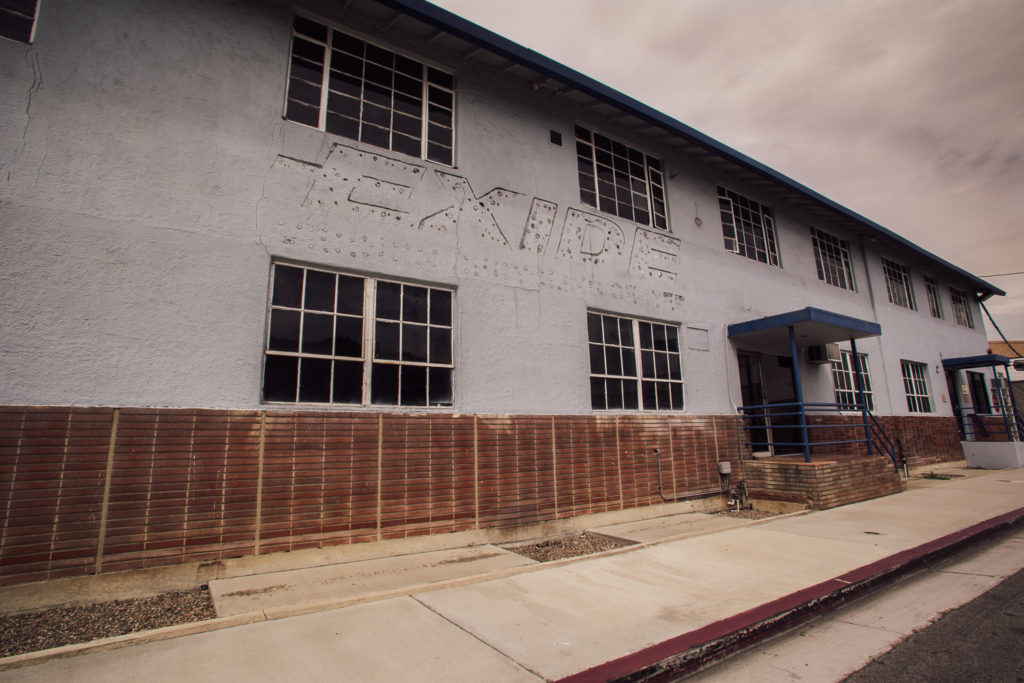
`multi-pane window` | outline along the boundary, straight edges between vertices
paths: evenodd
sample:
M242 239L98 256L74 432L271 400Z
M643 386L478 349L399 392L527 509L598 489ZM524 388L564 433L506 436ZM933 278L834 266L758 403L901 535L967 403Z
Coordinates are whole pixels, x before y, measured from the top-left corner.
M934 279L929 276L924 278L930 313L932 317L942 319L944 316L938 288Z
M718 187L718 193L725 248L730 251L764 263L776 266L780 266L775 228L772 209L722 187Z
M909 412L932 412L927 377L927 365L920 363L905 360L901 360L901 370L908 408Z
M833 361L832 370L835 392L835 400L842 408L849 409L859 408L853 352L842 350L840 361ZM869 368L866 354L858 353L859 373L865 402L869 411L874 411L873 393L870 378Z
M961 290L950 288L950 292L955 323L972 329L975 327L967 293Z
M658 159L598 133L576 126L575 130L581 202L605 212L643 224L667 230L667 221L664 178L661 163Z
M285 115L287 119L372 145L449 165L453 165L454 115L454 77L448 73L308 19L296 15L293 26L290 74Z
M819 279L831 285L849 290L856 291L854 276L850 254L847 242L815 228L810 228L818 275Z
M37 8L37 0L0 0L0 37L8 38L20 42L28 43L32 40Z
M913 310L917 310L917 306L909 271L905 266L896 262L883 258L882 263L887 287L888 299L893 304Z
M284 264L273 265L263 382L263 401L276 402L325 403L365 405L452 406L452 294L451 290L370 278Z
M588 312L588 321L592 408L597 409L683 410L683 382L678 328L671 325L598 313Z

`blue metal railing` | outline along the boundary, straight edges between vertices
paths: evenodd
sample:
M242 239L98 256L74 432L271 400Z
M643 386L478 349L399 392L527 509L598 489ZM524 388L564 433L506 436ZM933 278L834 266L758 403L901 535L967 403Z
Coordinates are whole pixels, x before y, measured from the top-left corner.
M977 440L1006 442L1011 441L1020 441L1024 432L1024 426L1019 416L1006 412L995 410L991 412L978 412L967 408L955 411L961 433L961 439L967 441Z
M793 451L804 455L806 461L810 462L811 449L816 447L841 445L864 444L869 456L877 450L891 459L896 470L900 470L900 460L895 444L872 413L859 404L789 402L759 405L742 406L738 408L745 418L744 428L750 437L744 444L756 450L765 449ZM860 423L853 423L848 420L807 422L809 413L838 415L855 411L861 415ZM816 439L811 437L822 429L851 430L862 435L840 439Z

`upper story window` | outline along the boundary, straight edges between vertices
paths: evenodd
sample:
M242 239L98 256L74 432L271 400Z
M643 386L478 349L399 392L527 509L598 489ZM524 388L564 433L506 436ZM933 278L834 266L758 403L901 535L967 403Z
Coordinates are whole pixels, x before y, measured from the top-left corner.
M28 43L32 40L38 3L37 0L0 0L0 37L8 38L19 42Z
M773 214L771 208L719 186L718 193L724 240L726 249L754 260L776 266L780 266Z
M278 263L273 268L264 362L263 401L359 405L452 406L453 355L452 350L452 290L370 278Z
M621 143L576 125L575 129L581 202L604 212L667 231L667 220L664 177L660 160Z
M835 400L843 409L851 409L858 408L858 397L853 352L842 350L840 361L833 361L832 366ZM856 357L858 362L861 385L868 411L874 411L873 392L870 377L867 355L859 352Z
M967 293L961 290L950 288L950 291L955 322L959 325L974 329L975 326Z
M930 313L932 317L939 319L944 318L942 306L936 282L933 278L929 277L924 278Z
M883 257L882 262L885 276L889 301L893 304L913 310L917 310L915 297L909 271L905 266Z
M588 311L588 329L591 375L591 396L593 409L668 410L683 410L683 384L678 330L675 326Z
M901 360L901 370L909 412L932 412L927 377L927 365L906 360Z
M815 228L810 227L812 242L815 256L817 272L819 279L831 285L856 292L853 269L847 242Z
M450 74L311 20L296 15L293 27L290 74L285 115L287 119L372 145L453 166L454 116L454 77Z

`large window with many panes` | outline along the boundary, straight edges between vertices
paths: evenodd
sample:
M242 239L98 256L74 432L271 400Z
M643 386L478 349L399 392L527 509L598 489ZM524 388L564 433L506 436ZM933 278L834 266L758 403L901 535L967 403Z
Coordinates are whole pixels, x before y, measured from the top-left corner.
M449 165L453 165L455 81L451 74L315 21L298 16L294 18L289 79L285 115L287 119L368 144Z
M851 256L847 242L811 226L810 230L815 257L817 272L819 279L831 285L856 292Z
M835 400L843 409L860 409L857 389L854 359L854 354L850 351L842 350L840 360L832 362L832 370L835 396ZM874 411L873 391L870 376L867 355L862 353L858 353L856 359L859 365L859 374L865 402L869 411Z
M901 360L901 370L907 403L909 412L931 412L932 410L928 386L927 371L927 365L906 360Z
M664 177L660 160L601 134L576 125L575 130L581 202L603 211L645 225L667 230L667 214Z
M968 296L966 292L955 288L950 288L950 292L953 312L956 324L973 329L975 325L972 314Z
M751 259L776 266L780 265L773 213L771 208L719 186L718 195L725 247L728 250Z
M909 271L904 265L888 259L883 258L882 261L884 274L886 282L888 298L891 303L912 310L918 310Z
M278 263L273 265L266 337L262 394L264 402L412 406L451 406L453 393L452 290L288 264Z
M600 410L683 410L683 383L678 326L594 312L588 312L588 327L592 408Z

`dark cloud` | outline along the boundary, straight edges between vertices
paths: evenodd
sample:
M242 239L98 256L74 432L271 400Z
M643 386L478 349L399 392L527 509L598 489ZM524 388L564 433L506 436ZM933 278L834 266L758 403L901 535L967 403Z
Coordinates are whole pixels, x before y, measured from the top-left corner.
M623 91L748 154L972 272L982 275L1024 270L1024 77L1024 3L1019 0L829 0L731 0L543 0L437 0L438 4ZM1024 339L1024 275L991 280L1011 295L989 305L1005 332Z

